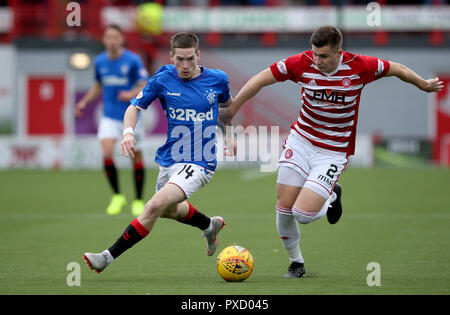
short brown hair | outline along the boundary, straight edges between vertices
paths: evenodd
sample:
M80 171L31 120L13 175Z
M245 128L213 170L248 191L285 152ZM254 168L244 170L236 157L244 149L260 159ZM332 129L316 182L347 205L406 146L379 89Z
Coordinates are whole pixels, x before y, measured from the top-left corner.
M121 28L118 24L110 24L106 26L104 30L106 31L108 29L113 29L117 31L121 34L123 35L123 32Z
M318 48L326 46L330 46L330 48L337 51L342 48L342 35L341 31L337 28L333 26L329 25L325 25L320 27L314 31L310 39L310 43Z
M172 36L170 40L171 49L173 53L175 53L175 49L178 48L195 48L196 53L197 52L199 47L199 40L197 36L193 33L185 32L181 32Z

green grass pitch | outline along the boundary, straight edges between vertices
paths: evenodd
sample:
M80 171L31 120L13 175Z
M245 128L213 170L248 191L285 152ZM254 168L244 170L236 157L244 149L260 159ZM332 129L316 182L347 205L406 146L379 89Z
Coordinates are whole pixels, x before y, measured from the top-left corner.
M283 279L288 265L288 257L277 234L275 223L275 189L276 173L259 173L257 169L218 170L210 183L191 198L191 202L199 209L209 215L222 215L227 223L219 238L219 249L213 257L205 255L205 241L199 230L167 219L159 219L148 237L124 254L101 274L91 271L81 258L84 251L100 251L110 246L133 218L128 207L119 216L109 217L104 210L111 195L102 171L41 171L13 170L0 172L0 294L165 294L188 295L262 294L266 295L337 294L450 294L450 169L365 169L349 168L342 176L344 212L340 222L332 227L325 218L308 225L301 225L301 248L305 261L307 277L300 279ZM218 252L230 244L239 244L249 249L255 260L254 271L250 278L241 283L227 283L217 275L215 262ZM131 170L120 170L120 183L130 201L134 191ZM371 271L366 268L370 262L377 262L380 267L380 286L368 286L366 279ZM72 262L80 264L80 286L69 286L66 280L71 271L65 268ZM156 170L147 170L145 191L148 198L153 194Z

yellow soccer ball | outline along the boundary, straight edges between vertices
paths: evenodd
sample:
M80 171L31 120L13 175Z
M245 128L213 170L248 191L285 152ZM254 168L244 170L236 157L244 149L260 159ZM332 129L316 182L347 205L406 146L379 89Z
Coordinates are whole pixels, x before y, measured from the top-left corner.
M245 248L237 245L233 246L229 246L221 251L217 258L217 270L219 275L225 280L229 282L239 282L243 281L249 277L252 273L254 265L253 255Z
M148 34L157 35L161 34L163 30L162 27L163 11L163 7L158 3L145 3L137 6L136 17L136 21L137 27L140 32L144 34Z

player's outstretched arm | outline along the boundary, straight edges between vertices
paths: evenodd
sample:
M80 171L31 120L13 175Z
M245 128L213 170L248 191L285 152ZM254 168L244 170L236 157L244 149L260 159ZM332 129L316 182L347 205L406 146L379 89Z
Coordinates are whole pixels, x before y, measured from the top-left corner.
M229 124L242 105L257 94L264 86L270 85L278 82L273 75L269 67L254 76L243 86L232 103L227 109L226 111L220 111L220 120L226 124Z
M401 64L394 62L390 61L390 67L388 72L385 76L396 76L403 81L410 83L414 85L420 89L427 92L437 92L442 90L443 86L443 81L440 81L438 77L431 79L426 80L407 67Z
M95 99L100 95L102 91L102 87L100 83L96 82L82 98L76 105L75 109L75 113L76 117L82 117L83 115L83 111L87 104Z
M126 158L130 156L134 159L134 149L136 142L134 135L134 129L136 125L138 117L138 110L134 105L129 105L125 113L124 118L124 126L123 137L121 143L121 155L125 154Z

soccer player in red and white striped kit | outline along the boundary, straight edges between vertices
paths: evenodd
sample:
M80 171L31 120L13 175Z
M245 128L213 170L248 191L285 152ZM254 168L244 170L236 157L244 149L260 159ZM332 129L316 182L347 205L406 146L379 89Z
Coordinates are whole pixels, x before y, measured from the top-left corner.
M358 110L362 89L367 84L385 76L394 76L426 92L437 92L443 88L443 82L437 78L426 80L405 66L395 62L347 52L342 50L342 34L336 27L326 25L315 30L310 39L312 49L276 62L250 79L242 88L230 106L221 110L220 118L224 123L231 124L232 119L241 106L248 100L257 94L261 87L288 80L298 83L302 90L301 99L301 108L298 119L291 127L291 131L283 146L284 149L279 159L277 186L276 223L279 234L290 258L290 264L285 278L299 278L305 274L304 262L300 249L300 231L297 223L308 224L326 215L329 223L334 224L340 219L342 212L341 196L342 188L337 182L339 177L346 167L349 155L354 155Z

